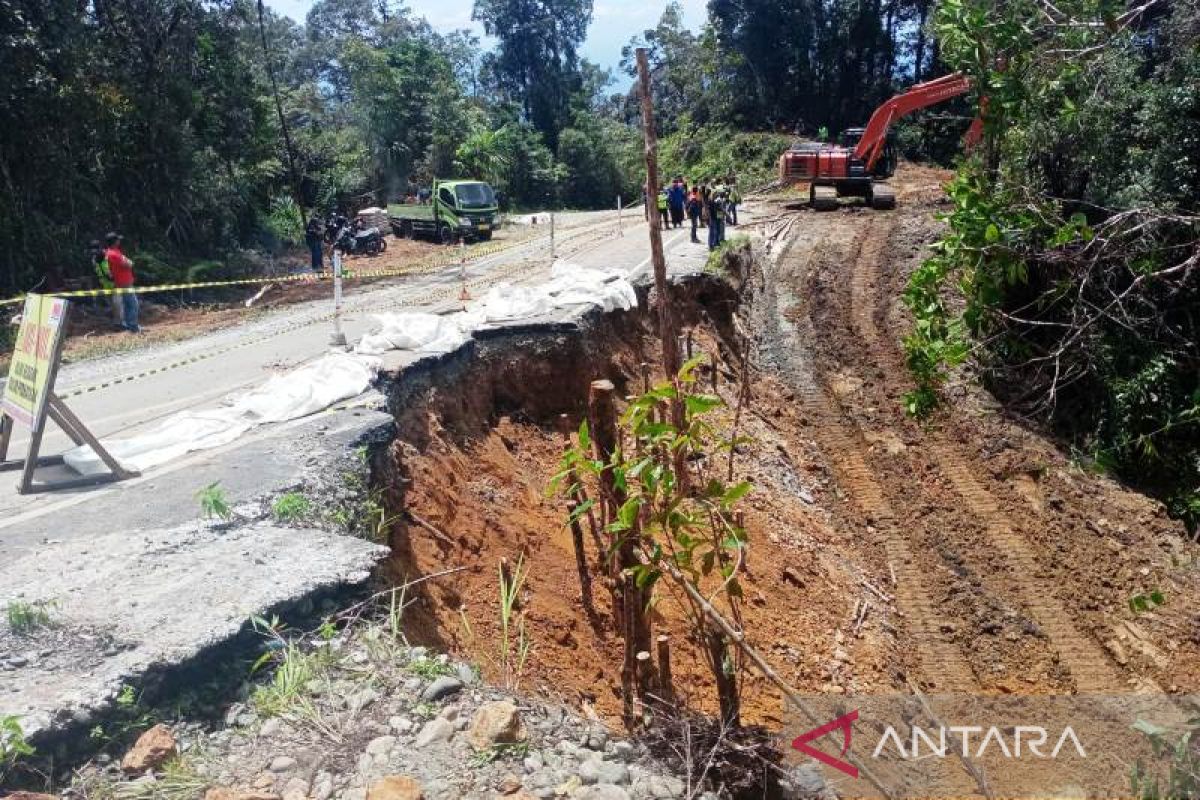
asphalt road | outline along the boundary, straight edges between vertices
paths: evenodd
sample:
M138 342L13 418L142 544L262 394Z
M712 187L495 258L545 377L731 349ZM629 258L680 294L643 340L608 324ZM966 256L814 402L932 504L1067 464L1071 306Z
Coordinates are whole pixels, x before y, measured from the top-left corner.
M260 383L275 372L286 371L328 352L332 330L332 284L330 299L282 307L257 320L171 344L64 366L55 386L60 396L69 396L73 390L163 366L190 362L158 373L68 399L71 408L99 438L129 436L180 410L216 405L224 397ZM639 210L625 213L623 235L618 235L615 211L560 215L556 225L557 257L586 266L629 269L649 267L648 233ZM354 291L344 299L341 324L350 343L373 327L372 312L407 310L448 311L459 307L460 269L455 266L427 274L407 276ZM26 534L53 527L53 513L102 494L119 493L180 466L168 464L130 481L99 487L22 496L16 493L16 473L0 474L0 553L14 540L4 532L18 525ZM549 235L542 234L519 246L469 264L466 270L469 291L477 298L494 282L531 283L546 279L550 269ZM686 228L663 234L671 267L702 265L707 255L705 246L690 243ZM44 455L68 450L72 443L50 422L41 448ZM23 456L29 439L18 429L9 456ZM64 466L44 469L38 475L49 478L73 476ZM97 527L110 527L112 520L97 520ZM194 517L193 507L180 512ZM182 521L164 518L164 525Z

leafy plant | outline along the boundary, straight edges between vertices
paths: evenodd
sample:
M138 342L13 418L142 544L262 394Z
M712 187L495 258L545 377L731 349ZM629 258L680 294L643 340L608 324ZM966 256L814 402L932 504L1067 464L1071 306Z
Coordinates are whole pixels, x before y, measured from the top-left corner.
M1141 593L1131 596L1129 600L1129 605L1130 609L1135 615L1149 611L1165 604L1166 600L1164 595L1160 590L1154 589L1145 594Z
M196 496L199 503L202 515L207 519L216 518L227 522L232 516L232 510L227 501L225 492L219 480L206 486L197 492Z
M1197 747L1198 740L1195 735L1200 728L1200 719L1191 719L1188 724L1188 730L1173 738L1167 730L1147 721L1139 720L1133 727L1146 735L1150 742L1155 758L1166 762L1166 775L1139 760L1130 771L1132 793L1142 800L1182 800L1200 795L1200 751Z
M736 506L752 489L750 482L732 480L732 455L735 447L748 441L734 432L725 435L711 419L725 404L721 397L701 392L696 372L707 357L701 354L686 363L672 379L631 400L619 422L626 447L617 447L608 459L595 458L590 452L592 436L586 421L579 429L578 444L568 449L550 488L577 500L585 475L620 503L610 503L602 533L607 536L606 561L617 564L633 581L624 603L639 602L648 608L654 601L654 588L664 575L691 588L684 605L693 635L703 646L717 689L723 720L736 725L740 712L736 675L740 668L740 651L731 651L726 635L712 623L707 607L693 598L704 597L734 620L739 619L742 595L739 574L745 558L746 536ZM578 522L592 506L579 502L568 522Z
M405 667L408 671L425 680L432 680L438 677L452 675L454 671L449 664L443 663L436 659L422 657L408 661Z
M299 521L310 514L312 507L311 501L300 492L288 492L276 499L272 506L272 515L277 521L285 523Z
M36 753L36 749L28 743L18 717L11 715L0 717L0 784L11 773L21 759L29 758Z
M14 600L7 603L5 611L8 625L12 632L19 635L27 634L40 628L46 627L52 624L52 618L49 610L50 604L38 602L33 603Z

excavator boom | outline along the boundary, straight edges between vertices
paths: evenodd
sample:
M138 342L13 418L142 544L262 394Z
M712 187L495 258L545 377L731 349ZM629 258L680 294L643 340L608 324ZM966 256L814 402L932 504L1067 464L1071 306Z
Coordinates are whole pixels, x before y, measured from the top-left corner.
M876 109L869 121L854 151L854 157L863 161L868 172L873 169L881 153L891 125L896 120L914 111L935 105L966 93L971 87L971 79L960 73L954 73L931 81L915 85L902 94L894 96Z

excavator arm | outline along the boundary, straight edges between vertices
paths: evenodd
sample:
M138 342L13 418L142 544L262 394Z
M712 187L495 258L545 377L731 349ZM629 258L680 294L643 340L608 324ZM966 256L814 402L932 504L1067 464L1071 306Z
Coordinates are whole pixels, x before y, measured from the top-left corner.
M944 102L969 91L972 84L968 77L960 73L954 73L931 81L915 85L902 94L896 95L877 108L871 117L854 151L854 157L864 163L867 173L871 172L882 153L889 129L894 121L914 111ZM981 134L981 120L977 117L966 134L966 141L968 148L977 142Z

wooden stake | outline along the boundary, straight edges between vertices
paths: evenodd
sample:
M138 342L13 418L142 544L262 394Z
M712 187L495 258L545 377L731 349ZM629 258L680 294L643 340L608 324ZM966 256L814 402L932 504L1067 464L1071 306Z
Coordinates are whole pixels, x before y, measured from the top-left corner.
M671 703L674 699L673 679L671 671L670 640L666 634L657 636L657 644L659 679L659 693L664 702Z

